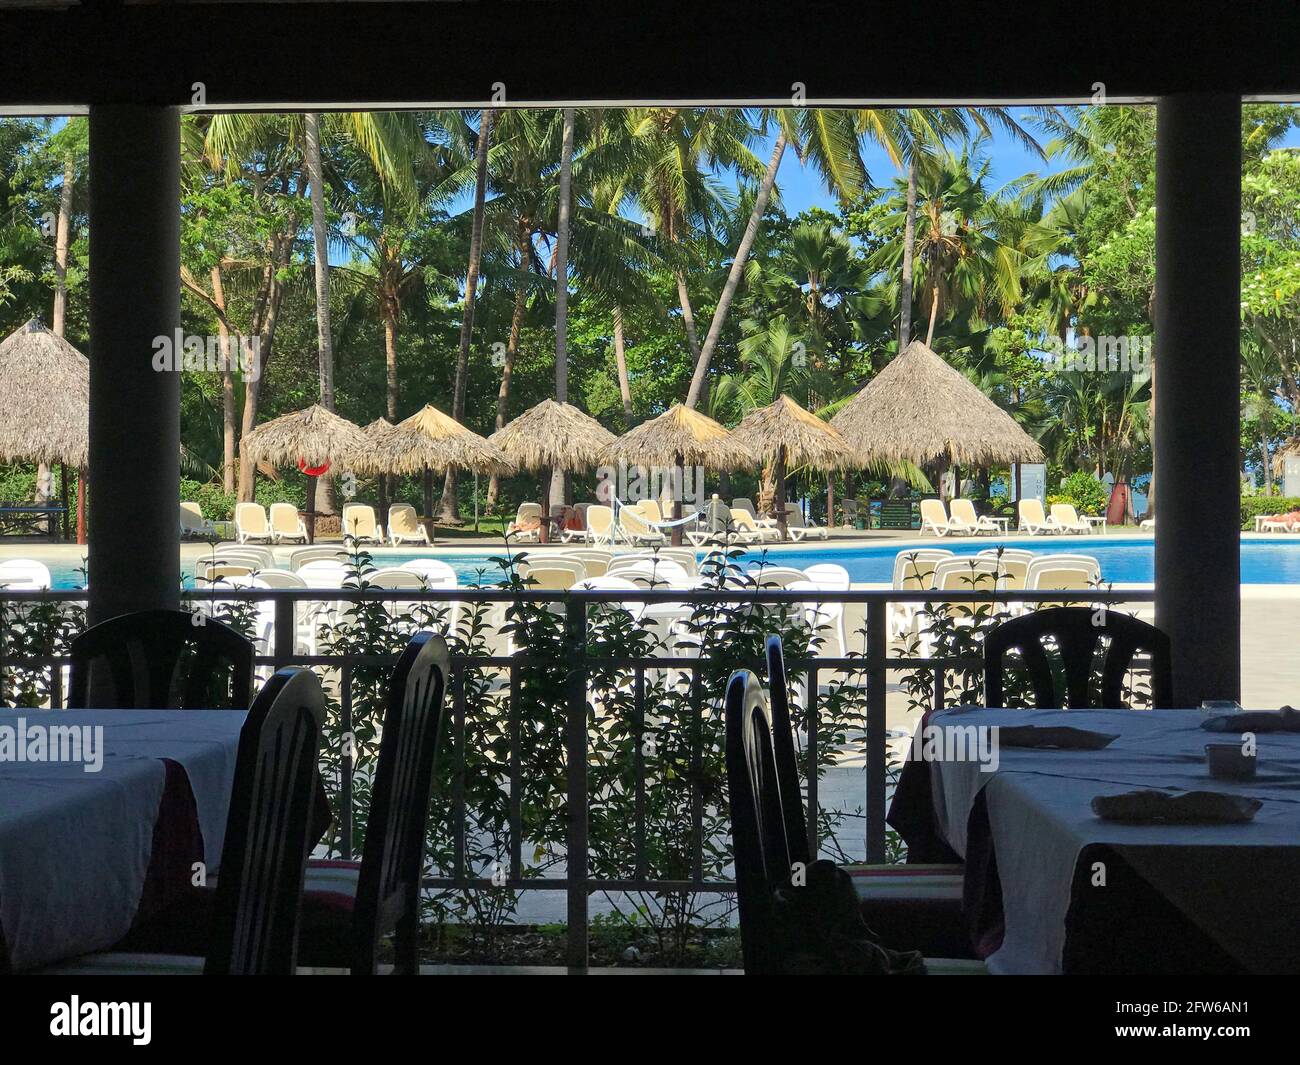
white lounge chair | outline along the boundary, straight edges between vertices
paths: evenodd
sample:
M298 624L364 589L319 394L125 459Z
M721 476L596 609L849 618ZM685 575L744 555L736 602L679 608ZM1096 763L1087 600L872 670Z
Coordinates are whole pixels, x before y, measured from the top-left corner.
M921 525L920 532L925 533L927 529L937 536L942 537L954 532L960 533L964 530L960 523L955 524L949 517L946 509L942 500L934 498L920 500Z
M266 510L262 505L255 502L241 502L236 505L234 518L238 542L242 544L250 542L270 543L274 541L274 532L269 522Z
M730 510L732 529L737 538L749 543L779 540L781 532L775 526L757 521L748 511L733 506Z
M1055 503L1050 506L1050 519L1064 533L1090 533L1093 527L1092 523L1080 517L1074 505L1067 503Z
M710 541L719 541L725 538L730 514L729 509L715 493L702 513L701 522L695 529L687 530L686 535L693 545L700 547Z
M1017 509L1019 521L1019 529L1032 535L1053 534L1062 532L1059 524L1045 514L1042 501L1035 498L1026 498L1018 501Z
M977 514L973 502L965 498L954 498L950 504L950 525L959 527L962 532L971 534L986 533L1000 534L1003 530L1002 526L990 516Z
M616 534L616 526L614 520L614 513L612 507L595 503L587 508L585 518L586 529L584 538L589 543L599 546L613 544Z
M515 518L506 527L505 536L514 538L519 541L537 542L540 538L540 523L543 516L542 506L538 503L526 502L519 505Z
M270 506L270 522L275 543L297 542L305 544L308 539L307 529L295 505L287 502L276 502Z
M394 547L404 543L420 543L431 546L429 535L425 526L419 522L416 510L411 504L400 503L391 505L389 509L387 527L390 542Z
M798 504L788 502L785 504L787 533L795 543L807 538L813 538L828 539L829 531L826 527L805 518L802 508Z
M624 506L619 508L618 517L619 530L629 543L662 544L667 542L667 537L653 523L652 519L648 518L645 511ZM658 504L653 504L656 510Z
M352 538L355 542L382 545L385 539L384 530L378 523L374 508L368 504L354 504L345 504L342 515L342 527L346 538Z
M216 525L204 518L199 503L191 501L180 501L179 518L180 532L181 538L206 538L216 535Z

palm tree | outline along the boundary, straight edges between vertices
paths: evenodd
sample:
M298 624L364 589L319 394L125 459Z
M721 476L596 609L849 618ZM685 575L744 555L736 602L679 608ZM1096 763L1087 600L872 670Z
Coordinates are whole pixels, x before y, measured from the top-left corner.
M919 170L916 258L923 295L922 304L929 317L926 344L931 345L941 309L950 317L961 308L983 321L993 311L1009 312L1020 300L1020 267L1026 256L1022 249L1023 223L1015 208L1016 198L1023 189L1024 179L991 192L985 184L991 166L987 159L972 158L966 151L959 156L944 152L932 165L922 164ZM887 203L893 210L881 221L884 234L897 233L905 227L906 211L905 191L901 180ZM893 271L904 251L898 242L889 239L878 251L873 263L882 270Z
M758 188L751 213L718 300L706 339L699 352L686 402L687 407L694 407L699 401L713 354L716 349L726 317L739 285L774 188L778 171L787 146L793 143L801 159L810 160L821 175L828 188L847 199L860 192L868 180L859 150L860 133L853 112L800 107L785 109L768 109L761 112L759 130L764 135L770 123L777 128L771 155Z
M475 191L470 245L459 346L453 390L452 418L459 422L463 420L470 344L473 329L476 294L479 281L486 196L489 147L495 112L491 109L483 109L480 114L475 153ZM441 524L459 524L456 469L449 466L446 471L438 520Z
M568 397L567 330L569 232L570 228L574 142L575 108L564 108L559 185L559 196L555 262L556 285L555 306L556 357L555 362L555 397L558 402L566 404ZM550 504L565 503L565 473L558 466L551 474Z
M332 133L349 139L370 158L376 170L403 195L414 197L413 155L424 145L422 130L413 115L403 112L356 112L328 114L268 114L242 112L213 116L208 126L205 148L214 165L237 174L241 161L270 137L281 141L287 153L299 155L311 204L315 269L320 403L333 410L333 351L329 308L327 224L325 210L325 175L322 157L322 133ZM332 509L328 479L318 483L317 505L326 512ZM245 472L241 470L241 497L244 490ZM250 493L252 484L250 471L247 482Z
M696 233L712 231L727 201L715 178L717 171L732 170L744 178L754 179L760 172L761 165L749 149L754 133L743 110L657 107L633 110L630 117L640 149L638 161L640 181L637 198L658 237L680 254L672 266L690 354L698 360L701 350L687 281L686 254Z

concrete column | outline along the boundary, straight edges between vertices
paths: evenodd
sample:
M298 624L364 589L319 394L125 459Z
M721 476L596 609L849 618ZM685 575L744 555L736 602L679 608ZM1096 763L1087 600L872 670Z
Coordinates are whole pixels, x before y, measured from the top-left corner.
M179 112L174 108L115 105L91 107L89 123L89 308L90 342L89 617L91 624L129 611L177 607L179 599L179 374L174 370L154 370L155 337L174 338L180 325L179 240Z
M1236 699L1240 691L1240 483L1239 478L1241 99L1229 93L1194 93L1162 97L1158 102L1155 322L1154 351L1156 537L1155 542L1156 622L1171 638L1174 705L1195 707L1204 699Z

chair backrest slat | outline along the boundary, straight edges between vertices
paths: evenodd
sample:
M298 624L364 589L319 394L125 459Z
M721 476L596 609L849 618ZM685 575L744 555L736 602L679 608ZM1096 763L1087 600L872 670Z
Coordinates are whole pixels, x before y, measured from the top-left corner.
M446 642L439 636L420 632L411 640L394 669L384 721L353 917L354 938L352 973L374 973L378 940L396 924L399 932L396 971L406 973L416 972L414 929L418 921L428 807L450 673L450 659Z
M214 907L211 943L205 966L205 974L293 974L295 969L300 905L318 775L317 762L325 716L325 700L318 678L308 669L283 669L272 676L257 697L242 728Z
M747 973L778 973L782 970L781 955L776 939L773 889L789 876L795 857L786 833L781 782L774 751L772 723L767 703L757 677L745 670L732 674L725 694L726 758L732 825L732 833L744 966Z

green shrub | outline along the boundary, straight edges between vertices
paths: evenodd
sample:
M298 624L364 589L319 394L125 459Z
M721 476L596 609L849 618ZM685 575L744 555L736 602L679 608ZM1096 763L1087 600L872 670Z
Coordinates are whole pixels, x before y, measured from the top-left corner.
M289 502L301 511L306 507L306 491L305 478L300 475L289 475L278 481L270 481L263 478L258 479L255 495L257 502L268 508L273 502Z
M8 502L27 502L35 498L36 478L36 466L24 463L4 466L0 466L0 500ZM57 491L57 473L55 484Z
M1109 498L1106 484L1087 471L1076 471L1062 480L1060 493L1048 497L1049 506L1054 503L1069 503L1074 505L1080 514L1093 515L1100 515L1105 509Z
M198 504L205 518L211 521L223 521L232 519L235 502L234 494L225 492L220 485L183 478L180 483L180 497L182 501L192 501Z
M1287 513L1300 509L1300 498L1260 496L1245 496L1240 499L1241 513L1241 526L1243 531L1254 531L1254 521L1257 516L1267 516Z

